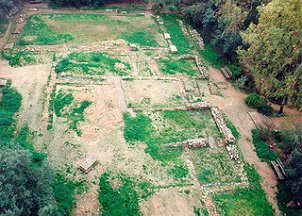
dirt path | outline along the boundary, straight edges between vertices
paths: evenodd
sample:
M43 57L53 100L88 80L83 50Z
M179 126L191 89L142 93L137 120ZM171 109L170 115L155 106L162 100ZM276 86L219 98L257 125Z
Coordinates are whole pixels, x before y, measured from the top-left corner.
M219 107L228 117L234 124L239 131L241 135L238 143L245 160L249 163L253 164L256 168L263 180L262 185L263 188L267 194L268 199L275 211L275 215L281 215L280 211L279 211L276 198L277 187L277 180L275 175L272 169L268 165L268 164L260 161L255 151L254 152L254 147L251 141L252 137L251 130L255 128L255 126L248 114L249 111L251 111L244 103L245 94L240 92L228 83L223 83L225 87L220 89L222 96L210 95L206 100ZM225 79L219 70L209 67L209 72L212 79L215 83L227 82Z

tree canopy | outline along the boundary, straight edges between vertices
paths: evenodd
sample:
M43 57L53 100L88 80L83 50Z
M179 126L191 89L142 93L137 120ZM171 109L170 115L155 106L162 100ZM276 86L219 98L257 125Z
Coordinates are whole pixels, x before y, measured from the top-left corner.
M265 6L259 8L260 16L258 24L252 24L242 35L244 42L248 45L248 49L242 49L238 51L241 63L245 70L251 73L257 85L259 91L268 97L280 98L286 95L292 103L301 109L302 107L302 92L301 88L302 76L302 14L302 1L298 0L290 0L286 1L278 0L274 0Z

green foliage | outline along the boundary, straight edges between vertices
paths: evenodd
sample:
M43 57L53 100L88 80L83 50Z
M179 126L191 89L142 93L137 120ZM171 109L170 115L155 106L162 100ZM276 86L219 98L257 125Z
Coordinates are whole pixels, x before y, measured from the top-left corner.
M255 147L256 152L259 158L263 161L270 163L270 161L276 160L278 158L277 154L270 150L269 145L264 142L261 139L259 135L260 131L259 129L253 129L252 131L253 143Z
M130 142L139 141L144 141L150 136L151 132L151 119L141 113L138 113L136 117L134 118L133 119L129 113L124 113L124 121L126 126L124 130L124 137L126 141L132 143Z
M266 100L262 98L257 94L256 93L252 93L248 95L245 100L246 105L252 108L256 109L261 113L265 115L269 116L273 115L274 111L270 105L268 105Z
M55 113L57 117L61 117L62 115L61 111L66 107L70 105L71 105L74 100L72 93L67 93L69 94L64 93L63 90L60 90L55 98L53 102L54 108Z
M116 58L108 56L107 54L100 52L92 52L88 53L78 52L74 52L69 54L67 58L65 58L58 63L55 67L55 72L58 73L69 71L76 73L78 72L89 75L102 75L106 72L111 72L120 75L127 75L127 71L131 69L131 65ZM116 68L117 63L121 64L125 67L120 69Z
M144 151L150 154L155 160L168 161L174 160L180 156L183 151L183 147L165 146L164 144L175 142L179 142L194 138L202 137L210 133L212 136L218 134L218 130L214 122L211 122L212 118L209 112L194 112L179 110L177 111L165 111L159 112L159 118L158 122L153 122L150 117L154 114L145 115L142 113L137 113L137 117L133 118L127 113L124 114L124 120L125 124L124 133L124 137L128 143L132 143L138 141L145 142L149 147ZM153 126L159 124L160 129Z
M26 23L23 29L23 31L19 38L18 43L20 45L39 45L54 44L58 44L68 42L73 40L74 36L68 33L64 34L55 33L55 31L44 21L42 17L44 15L33 15L28 18Z
M177 17L176 15L170 14L161 14L162 19L164 20L165 26L168 32L171 36L172 43L177 47L179 55L180 54L186 54L191 53L190 48L191 50L191 46L189 43L187 39L183 33L176 19L181 17Z
M2 58L9 61L10 66L20 66L18 67L34 64L38 61L37 60L36 53L31 52L27 51L19 51L9 50L5 50L3 51L2 52Z
M0 137L1 141L5 143L10 142L14 135L15 127L16 127L15 122L14 115L19 109L21 105L22 98L21 94L17 92L18 91L14 89L9 87L6 87L2 89L2 97L0 103Z
M73 0L49 0L48 2L50 6L54 7L61 6L70 6L79 8L79 7L83 6L87 6L94 7L103 5L103 4L108 1L104 0L79 0L81 1Z
M36 151L33 145L32 140L33 138L28 126L27 125L23 127L22 127L18 133L15 142L22 147L27 150L31 153L31 156L32 166L37 167L41 167L43 163L46 156L43 154Z
M234 124L229 120L225 118L225 122L227 127L231 130L232 134L235 138L237 140L239 139L240 135L240 134Z
M49 106L53 106L52 110L54 110L57 117L62 117L67 119L69 123L69 129L70 129L76 132L79 137L82 133L78 126L79 123L85 121L84 112L87 107L93 103L85 100L79 103L80 102L75 101L73 96L71 92L67 93L62 90L60 90L56 96L52 94L53 98Z
M187 166L186 165L182 163L183 164L175 164L173 168L169 170L169 174L173 176L174 178L178 180L182 180L188 176L189 175L189 171Z
M243 72L241 67L237 65L233 64L229 64L228 67L230 70L232 74L232 75L231 79L236 80L240 78L242 76Z
M49 183L52 181L52 173L50 168L45 164L40 168L33 167L32 164L31 156L27 151L16 148L8 149L10 148L0 151L0 173L1 185L0 196L1 200L0 205L0 215L31 215L36 216L41 215L40 211L46 207L50 208L52 206L55 210L53 202L52 191Z
M100 203L102 207L101 211L101 215L105 216L118 215L141 215L139 207L139 196L135 188L134 182L131 179L123 177L116 179L120 181L120 184L118 188L113 188L110 181L112 180L109 173L103 173L100 179L100 183L99 184L100 188L100 192L98 198Z
M240 215L252 215L273 216L274 212L266 197L266 195L261 186L260 182L261 178L257 172L254 167L246 165L244 168L247 174L250 186L246 188L238 188L233 192L226 192L214 195L213 200L218 209L218 212L223 215L229 216Z
M246 105L252 108L257 109L260 105L262 100L260 96L259 95L255 93L252 93L248 95L245 100Z
M165 60L159 60L159 65L161 69L162 72L166 74L178 74L176 73L186 74L190 76L195 76L197 71L195 63L185 59L175 60L167 60L163 59Z
M159 46L156 40L154 35L150 31L146 30L144 31L138 31L130 33L126 33L126 32L121 34L120 37L120 38L125 40L129 42L129 43L133 43L138 44L142 46L158 47Z
M58 173L57 173L52 183L51 182L51 186L53 190L53 195L57 205L59 214L62 215L70 215L72 209L75 205L75 199L76 189L80 187L83 187L83 182L74 182L66 178L62 175Z
M199 50L199 52L203 59L208 62L213 66L218 69L224 66L226 63L225 61L220 55L209 43L205 43L205 48L203 50Z

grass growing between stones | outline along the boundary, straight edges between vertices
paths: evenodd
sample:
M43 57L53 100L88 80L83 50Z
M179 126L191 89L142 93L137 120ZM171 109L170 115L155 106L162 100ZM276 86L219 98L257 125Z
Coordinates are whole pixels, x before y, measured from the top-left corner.
M28 65L32 65L37 63L40 61L38 56L37 53L26 51L5 50L4 50L1 54L2 54L2 59L8 60L10 66L17 67L25 66Z
M166 28L168 32L171 36L172 43L176 46L179 52L177 53L182 54L187 54L192 52L190 51L192 47L189 43L187 39L183 33L176 19L177 19L177 16L176 15L168 14L161 14L161 16L164 22Z
M257 172L254 167L245 165L245 170L247 174L250 186L246 188L238 188L231 192L226 192L214 195L213 200L217 207L218 211L221 215L230 216L242 215L251 216L258 215L269 216L273 216L274 212L266 197L265 193L261 187L260 182L261 182L261 178Z
M84 112L87 107L93 103L85 100L80 102L79 102L75 100L71 92L67 92L62 90L61 89L53 100L52 104L54 108L55 113L57 117L61 117L66 119L69 124L69 129L75 131L78 136L81 136L82 132L81 131L78 127L79 123L85 121Z
M167 111L151 112L147 114L139 112L135 118L131 117L129 113L124 114L125 127L124 132L124 136L127 142L132 143L138 141L145 142L149 147L145 150L155 159L165 161L174 160L182 154L183 150L181 146L165 146L164 144L183 141L190 139L203 137L207 138L209 136L220 137L219 132L211 116L210 112L204 111L191 111L181 110L179 111Z
M99 185L100 191L98 198L101 205L102 215L141 215L139 204L139 201L147 198L153 194L154 192L153 188L151 184L147 182L138 182L128 176L124 175L113 176L106 172L102 174Z
M182 74L186 74L190 76L192 76L196 75L198 69L196 67L195 63L191 61L184 59L177 60L173 60L169 59L170 60L161 60L160 59L159 64L161 71L165 74L175 74L179 73Z
M228 154L224 148L211 149L209 148L204 148L202 149L192 149L190 152L189 157L193 164L195 168L198 179L201 183L209 183L222 182L226 183L240 181L240 178L235 169L230 159Z
M68 57L62 59L55 67L55 73L69 72L73 74L97 75L103 75L107 72L111 72L120 75L127 75L131 68L130 64L129 64L118 59L107 55L101 52L92 52L88 53L78 52L73 52L68 55Z

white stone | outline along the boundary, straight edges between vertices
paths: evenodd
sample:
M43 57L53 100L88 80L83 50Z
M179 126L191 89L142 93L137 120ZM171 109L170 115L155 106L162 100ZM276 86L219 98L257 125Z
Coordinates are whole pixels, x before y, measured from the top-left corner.
M170 49L171 53L177 53L178 51L175 45L170 45Z
M170 40L171 38L170 34L168 33L164 33L164 37L166 40Z

